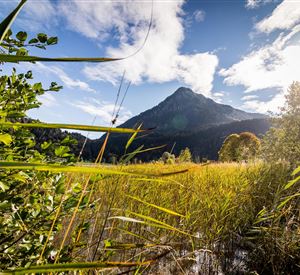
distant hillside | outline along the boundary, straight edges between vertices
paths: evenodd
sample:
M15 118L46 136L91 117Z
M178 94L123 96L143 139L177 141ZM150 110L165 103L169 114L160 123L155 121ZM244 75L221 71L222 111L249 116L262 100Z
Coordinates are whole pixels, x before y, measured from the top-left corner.
M208 158L213 160L217 159L218 152L225 138L232 133L239 133L245 131L249 131L254 133L259 136L265 133L270 127L267 117L261 114L245 112L234 108L228 105L220 104L200 94L196 94L191 89L181 87L177 90L158 105L130 119L118 127L126 127L131 128L143 123L143 128L156 128L145 136L136 138L131 146L130 151L142 145L146 148L158 146L166 144L165 148L161 150L149 152L146 154L137 156L144 161L148 161L159 158L164 151L170 151L175 142L174 154L179 154L180 150L189 147L193 155L194 159ZM119 156L123 155L125 146L130 135L122 135L111 134L105 152L105 159L108 161L112 155ZM33 129L32 131L36 136L38 145L47 140L58 141L63 139L69 133L56 129ZM91 161L95 159L104 139L104 135L102 138L95 140L88 139L82 156L84 160ZM72 132L71 136L78 141L78 146L72 145L72 152L78 155L85 139L83 135Z

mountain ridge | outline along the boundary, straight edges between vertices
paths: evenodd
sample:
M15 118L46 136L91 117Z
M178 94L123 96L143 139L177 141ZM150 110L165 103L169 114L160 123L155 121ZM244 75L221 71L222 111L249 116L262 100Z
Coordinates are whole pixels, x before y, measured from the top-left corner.
M265 115L257 113L250 113L231 107L233 106L218 103L200 94L194 93L191 89L184 87L180 87L171 95L157 105L131 118L119 126L120 127L132 128L142 123L144 128L156 128L157 131L172 133L183 131L195 131L209 128L213 126L244 120L266 118Z
M136 137L129 150L132 151L142 145L146 148L155 147L166 143L166 147L161 150L151 151L137 156L144 161L148 161L159 158L164 151L170 151L174 144L176 144L174 153L177 154L186 147L189 147L195 160L205 158L216 160L218 152L223 142L227 136L233 133L238 133L246 131L250 131L257 135L262 135L268 130L270 126L266 115L255 113L250 113L234 108L231 106L218 103L200 94L196 94L190 88L180 87L171 95L157 105L129 119L118 127L132 128L137 127L142 123L142 129L153 128L146 136ZM124 135L110 134L105 152L105 159L109 160L111 156L123 156L126 143L129 137L128 135ZM92 140L87 143L86 154L88 150L89 158L95 158L97 151L103 143L105 135L97 140Z
M132 143L129 150L131 152L142 145L146 148L156 147L164 144L167 146L160 150L150 151L144 154L138 155L138 158L144 161L149 161L157 159L161 156L164 151L170 151L174 144L176 145L173 151L177 156L182 149L188 147L191 151L194 159L200 160L204 158L213 160L217 159L219 150L226 137L231 134L249 131L259 136L263 134L269 129L270 125L265 115L254 113L250 113L234 108L229 105L220 104L200 94L196 94L190 89L181 87L157 105L128 120L117 127L136 127L143 122L143 128L157 127L145 135L137 136ZM104 155L105 160L109 162L112 157L119 157L123 155L125 151L125 147L130 135L122 134L110 134ZM36 135L37 143L41 144L50 137L51 141L58 141L66 136L68 132L64 132L58 129L33 129L33 133ZM83 160L90 161L94 161L104 141L105 134L99 139L92 140L88 138L82 155ZM71 151L77 155L85 141L85 137L80 134L70 133L70 135L78 141L78 146L72 146Z

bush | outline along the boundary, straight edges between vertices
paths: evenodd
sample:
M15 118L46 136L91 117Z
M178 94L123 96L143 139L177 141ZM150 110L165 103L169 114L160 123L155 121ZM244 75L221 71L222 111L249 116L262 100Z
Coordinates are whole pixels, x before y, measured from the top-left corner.
M219 160L224 162L237 161L246 161L254 159L258 155L260 148L260 141L253 133L247 132L243 132L239 134L232 134L227 137L224 142L219 152Z
M294 82L289 88L286 96L286 100L285 105L281 110L280 114L272 119L273 126L267 133L263 139L262 144L262 157L267 161L289 161L295 168L300 162L300 94L300 82Z
M187 162L191 162L192 160L192 156L190 151L189 148L185 148L183 151L182 149L179 155L178 160L181 163Z
M175 162L175 155L173 154L168 153L170 152L164 152L162 156L162 158L161 158L165 165L166 164L174 164Z

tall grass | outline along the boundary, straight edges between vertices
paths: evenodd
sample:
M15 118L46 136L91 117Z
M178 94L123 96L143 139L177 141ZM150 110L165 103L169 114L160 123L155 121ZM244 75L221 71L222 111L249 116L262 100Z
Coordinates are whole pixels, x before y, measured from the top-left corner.
M154 255L164 254L164 259L152 267L147 267L146 271L152 273L163 269L174 272L190 271L197 266L203 274L219 270L228 271L238 268L236 263L238 255L244 251L250 242L247 238L259 211L265 207L272 205L274 199L273 194L279 186L283 186L288 180L288 167L283 165L271 166L262 163L254 164L215 164L204 166L192 164L167 165L157 164L130 165L122 167L122 171L134 174L153 174L160 170L169 171L190 169L188 173L176 174L167 178L149 179L142 179L120 175L116 177L106 176L95 176L91 177L89 186L94 185L93 195L84 211L78 214L78 218L73 227L74 232L81 230L80 238L72 238L72 233L68 236L66 244L73 246L72 259L75 261L92 260L92 255L96 255L94 259L104 261L108 260L125 262L130 261L146 261L152 259ZM55 242L59 245L64 229L62 233L57 235ZM240 259L242 265L246 265L246 259ZM84 214L84 225L79 222ZM66 224L70 217L65 217ZM90 189L85 193L88 197ZM100 245L96 246L98 240L100 240Z

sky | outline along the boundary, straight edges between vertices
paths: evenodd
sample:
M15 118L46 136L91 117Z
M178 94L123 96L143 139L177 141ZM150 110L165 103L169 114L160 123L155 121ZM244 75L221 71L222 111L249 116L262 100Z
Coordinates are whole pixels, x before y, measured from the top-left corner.
M220 103L227 104L246 111L266 113L270 111L277 112L284 102L284 97L290 84L300 79L300 0L152 0L85 0L29 0L13 25L13 32L26 31L32 36L43 31L50 36L58 36L60 43L45 50L33 49L30 53L34 55L53 57L103 57L126 58L120 61L105 63L70 63L4 64L1 74L10 73L13 65L19 73L32 70L35 82L41 82L47 87L53 80L64 87L59 93L48 92L39 99L44 103L40 108L29 112L29 116L48 122L58 122L90 125L96 116L95 125L110 125L120 81L125 71L124 81L120 99L130 81L131 84L120 110L117 125L156 105L180 87L187 87ZM15 7L18 1L10 0L0 0L0 20ZM148 35L149 24L152 15L152 25Z

